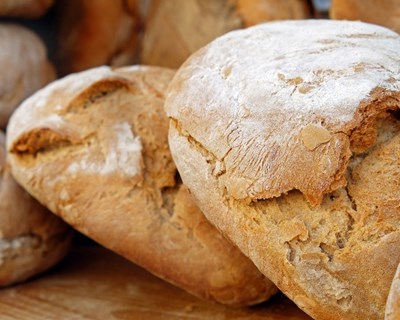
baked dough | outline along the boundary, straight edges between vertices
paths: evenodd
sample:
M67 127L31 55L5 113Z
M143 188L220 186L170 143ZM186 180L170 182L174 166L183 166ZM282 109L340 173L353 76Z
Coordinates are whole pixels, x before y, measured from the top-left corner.
M165 106L171 121L169 141L172 154L183 181L189 188L206 217L248 256L262 272L302 309L316 319L383 319L386 300L391 282L400 259L400 133L400 125L396 111L400 105L400 40L396 33L381 27L358 22L309 20L270 23L230 33L214 41L190 57L176 74L170 86Z
M102 67L72 75L50 85L23 103L13 116L10 123L8 145L13 173L17 180L33 195L72 226L101 244L174 284L198 296L232 305L253 304L264 300L276 292L275 288L240 251L221 236L208 222L194 204L188 191L180 182L168 148L168 119L163 110L164 97L166 88L174 74L174 70L152 67L134 67L112 70L107 67Z
M267 21L291 19L304 19L310 17L311 13L309 2L304 0L179 0L155 0L151 2L149 17L146 21L141 57L141 62L145 64L172 67L179 67L190 54L217 37L232 30L247 27Z
M332 0L330 12L330 16L332 19L351 20L359 20L384 26L392 29L395 31L400 32L400 2L397 0Z
M10 17L31 18L38 18L45 14L49 8L54 4L54 0L0 0L0 16Z
M42 206L17 184L11 175L9 166L6 161L5 139L4 135L0 130L0 287L9 285L23 281L35 275L48 269L57 263L65 256L69 249L72 235L71 229L63 222Z
M62 75L87 69L105 64L109 65L118 66L131 64L136 59L138 42L139 24L139 0L59 0L57 4L58 30L57 35L57 49L59 70Z
M46 49L41 40L31 31L23 27L16 25L0 23L0 41L1 45L0 56L0 66L2 66L0 85L0 128L5 128L10 115L22 100L26 98L34 92L44 86L55 78L54 70L47 58Z

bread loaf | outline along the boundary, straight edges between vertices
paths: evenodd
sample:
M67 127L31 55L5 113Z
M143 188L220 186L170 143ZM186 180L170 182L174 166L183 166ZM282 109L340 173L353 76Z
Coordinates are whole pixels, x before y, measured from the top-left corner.
M53 67L47 59L45 47L40 39L32 32L25 28L16 25L8 24L0 24L0 42L2 46L0 53L0 65L3 67L0 79L0 128L5 128L7 124L8 118L21 101L54 79L55 75Z
M89 68L106 64L116 66L127 65L135 61L138 42L139 14L139 9L138 0L59 0L57 7L58 27L57 48L58 58L58 62L60 73L64 75L73 72L85 70Z
M400 31L400 2L396 0L332 0L330 14L331 19L350 20L359 20L380 25L385 26L399 33Z
M4 134L0 131L0 287L23 281L30 277L46 270L51 267L62 259L68 251L70 244L72 232L68 226L42 206L17 184L11 175L9 166L6 161L5 139Z
M163 109L165 91L175 71L153 67L134 67L112 70L106 67L91 70L72 75L55 82L25 101L12 117L9 127L8 147L14 176L29 192L75 228L107 247L164 279L198 296L232 305L254 304L266 299L277 290L239 250L222 237L208 222L194 204L188 191L181 183L170 154L167 141L168 121Z
M53 5L54 0L0 0L0 16L10 17L33 18L38 18L46 13L49 8Z
M173 80L166 101L166 110L171 119L169 142L172 154L183 181L188 187L206 217L248 256L264 274L301 308L315 319L383 319L386 300L395 271L400 261L400 190L400 122L398 118L400 99L400 37L389 29L358 22L308 20L270 23L227 34L192 55L178 71Z
M308 0L288 0L284 1L270 0L178 0L171 1L167 0L154 0L151 4L148 18L146 22L141 57L142 63L169 67L179 67L190 54L217 37L232 30L247 27L267 21L287 19L302 19L310 17L311 12Z

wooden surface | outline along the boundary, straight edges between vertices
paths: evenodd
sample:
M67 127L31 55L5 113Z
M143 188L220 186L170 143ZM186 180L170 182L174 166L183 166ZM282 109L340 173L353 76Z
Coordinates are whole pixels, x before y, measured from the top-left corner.
M74 249L62 264L51 271L27 283L14 287L0 290L0 320L7 320L65 319L69 320L86 319L128 320L133 319L222 319L305 320L310 318L303 313L292 303L282 295L275 296L271 301L255 307L237 309L202 301L171 285L157 278L140 268L128 262L116 255L100 247L91 247L87 246Z

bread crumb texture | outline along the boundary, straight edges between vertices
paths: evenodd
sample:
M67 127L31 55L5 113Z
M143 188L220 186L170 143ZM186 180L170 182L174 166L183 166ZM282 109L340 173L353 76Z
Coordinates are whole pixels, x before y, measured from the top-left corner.
M383 319L386 300L395 271L400 260L399 244L400 240L400 124L397 111L400 105L400 37L385 28L358 22L318 21L276 22L230 33L216 40L192 56L176 74L166 100L166 110L171 119L170 138L171 151L184 183L188 186L204 214L255 263L257 267L300 307L316 319Z
M52 211L83 233L157 275L201 297L233 305L249 305L268 299L276 291L276 287L259 272L252 262L222 236L205 218L193 202L189 191L181 182L168 147L168 119L163 109L166 90L174 74L174 70L164 68L135 66L112 70L107 67L101 67L66 77L53 83L24 102L11 119L8 131L8 150L13 173L17 180Z

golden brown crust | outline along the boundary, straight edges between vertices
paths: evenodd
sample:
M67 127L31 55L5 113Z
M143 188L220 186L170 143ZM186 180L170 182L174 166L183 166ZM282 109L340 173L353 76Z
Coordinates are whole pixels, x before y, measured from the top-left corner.
M2 0L0 3L0 16L10 17L33 18L38 18L45 14L49 8L54 4L54 0Z
M3 67L0 85L0 128L4 129L11 114L21 101L51 81L55 79L55 73L53 67L47 58L45 46L39 38L31 31L21 26L9 24L0 24L0 41L2 44L2 48L0 52L0 63Z
M330 19L349 20L358 20L385 26L397 32L400 32L400 6L398 0L382 0L378 1L374 0L332 0L330 12Z
M139 16L138 0L60 0L58 3L58 54L59 66L61 74L65 74L80 71L104 64L118 66L131 64L136 58L136 53L138 42Z
M272 0L215 0L211 1L197 0L177 0L173 1L163 0L156 0L151 3L150 12L146 23L141 55L141 63L177 68L195 51L219 36L233 30L272 20L310 18L310 9L307 1L301 0L280 1Z
M68 251L71 239L71 232L68 226L42 206L15 182L11 175L9 166L5 160L5 146L4 135L0 131L0 159L1 163L0 206L0 286L8 285L23 281L30 277L46 270L61 260Z
M400 105L399 57L400 39L395 33L379 27L355 22L306 21L273 23L229 34L212 43L189 59L177 73L170 87L166 103L166 111L172 119L169 136L170 148L184 183L188 186L206 217L248 256L264 274L301 308L316 319L382 319L391 281L400 259L400 197L398 177L400 173L400 122L393 113ZM294 188L281 187L296 183ZM320 202L312 198L321 195Z
M207 217L227 235L257 266L266 275L302 309L317 319L337 319L344 314L352 319L378 319L382 317L384 305L391 279L391 274L400 258L397 248L400 240L398 214L398 188L393 188L398 173L393 174L394 180L378 174L391 161L395 171L398 158L391 156L398 153L399 136L388 146L378 148L350 173L354 176L348 189L340 189L324 197L323 203L316 208L310 207L301 194L293 191L287 195L274 199L255 202L249 205L227 198L220 181L210 173L214 171L212 158L206 158L204 151L189 139L186 133L172 126L170 130L170 145L174 151L176 163L181 172L196 172L191 176L182 174L185 182L189 185L203 211L207 213ZM372 190L371 184L365 183L365 188L357 188L361 176L377 186ZM378 160L382 162L375 172L368 168L370 163L374 163ZM369 201L371 194L376 195L372 211ZM382 199L381 193L390 200ZM204 191L204 186L213 192ZM382 155L387 158L378 159ZM183 158L178 154L185 154Z
M176 176L176 169L170 154L167 141L168 121L163 109L165 91L175 71L153 67L132 67L113 70L103 67L67 77L52 84L26 101L14 115L9 126L8 147L14 175L25 188L53 211L77 229L102 244L161 277L201 297L233 305L253 304L266 299L277 290L271 284L240 251L221 236L206 220L193 202L190 195Z

